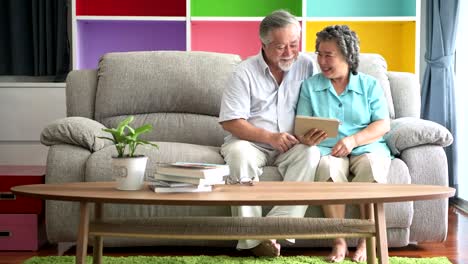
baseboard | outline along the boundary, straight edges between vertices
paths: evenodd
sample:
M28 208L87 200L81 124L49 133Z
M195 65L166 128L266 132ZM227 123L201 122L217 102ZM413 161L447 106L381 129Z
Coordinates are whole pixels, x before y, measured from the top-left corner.
M465 200L457 197L454 198L450 200L452 206L453 206L458 210L462 212L463 214L468 215L468 201Z

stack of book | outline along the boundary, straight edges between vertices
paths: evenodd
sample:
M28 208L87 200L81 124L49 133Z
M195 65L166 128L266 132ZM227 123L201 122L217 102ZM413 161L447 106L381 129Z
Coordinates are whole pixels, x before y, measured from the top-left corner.
M208 192L212 190L212 186L216 184L225 184L225 177L229 175L229 169L228 165L201 163L183 162L177 162L171 163L156 166L156 172L150 180L150 188L159 193L182 192Z

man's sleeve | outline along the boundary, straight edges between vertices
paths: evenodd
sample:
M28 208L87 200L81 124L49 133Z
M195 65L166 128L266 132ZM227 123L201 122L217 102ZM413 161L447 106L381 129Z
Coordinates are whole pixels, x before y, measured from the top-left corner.
M240 73L236 71L229 79L226 85L222 98L219 118L218 122L220 122L237 119L245 119L247 120L250 116L250 86L247 78Z

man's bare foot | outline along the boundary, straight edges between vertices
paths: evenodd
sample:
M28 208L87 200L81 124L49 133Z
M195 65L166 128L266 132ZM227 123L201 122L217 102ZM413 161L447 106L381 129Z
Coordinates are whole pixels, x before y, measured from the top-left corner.
M366 240L362 238L360 238L357 245L356 250L352 258L352 261L355 262L365 262L367 259L366 244Z
M281 245L274 240L265 240L255 247L251 249L254 255L258 256L271 257L277 257L280 255L280 251Z
M348 253L346 241L342 238L336 238L334 244L333 249L331 254L326 257L326 261L331 262L342 262L345 258Z

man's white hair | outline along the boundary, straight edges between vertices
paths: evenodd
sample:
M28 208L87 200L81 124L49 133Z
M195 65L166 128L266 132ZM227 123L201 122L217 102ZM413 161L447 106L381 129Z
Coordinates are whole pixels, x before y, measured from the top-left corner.
M299 34L301 30L300 24L297 19L291 14L287 11L283 10L278 10L273 12L262 20L260 24L259 33L260 38L262 43L266 45L270 43L272 39L269 39L269 33L273 30L279 28L283 28L288 26L292 24L297 26Z

